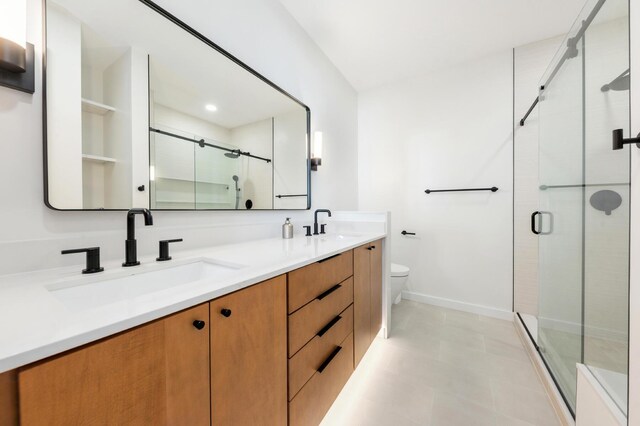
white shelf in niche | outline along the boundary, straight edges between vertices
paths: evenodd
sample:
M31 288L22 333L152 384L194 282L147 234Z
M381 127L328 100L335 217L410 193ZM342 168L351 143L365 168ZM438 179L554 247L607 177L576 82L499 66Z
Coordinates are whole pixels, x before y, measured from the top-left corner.
M160 180L169 180L187 182L191 183L204 184L222 186L229 187L229 184L227 183L213 182L197 180L181 178L170 177L164 176L156 176L155 179Z
M116 110L114 107L94 101L88 99L82 98L82 110L87 112L100 115L104 115L110 112L114 112Z
M82 154L82 156L83 160L103 164L108 163L112 164L117 162L118 161L114 158L106 157L102 156L87 154Z

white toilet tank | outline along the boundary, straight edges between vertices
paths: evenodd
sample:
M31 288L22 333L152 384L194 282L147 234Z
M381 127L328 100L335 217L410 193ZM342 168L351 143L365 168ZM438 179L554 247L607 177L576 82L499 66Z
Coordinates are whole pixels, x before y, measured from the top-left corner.
M395 305L401 301L401 292L405 285L409 275L410 270L409 267L399 264L391 263L391 299Z

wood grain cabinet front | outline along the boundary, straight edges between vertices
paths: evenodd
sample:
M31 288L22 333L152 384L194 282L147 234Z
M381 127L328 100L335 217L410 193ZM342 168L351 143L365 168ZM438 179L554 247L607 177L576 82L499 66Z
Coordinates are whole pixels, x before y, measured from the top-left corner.
M321 294L329 290L334 286L342 282L353 274L353 255L351 250L347 251L311 264L288 273L288 312L292 313L300 308Z
M353 250L354 262L354 350L355 365L357 366L382 326L382 241L378 240L357 248Z
M211 413L212 425L226 426L230 425L275 426L287 424L287 330L286 277L283 275L210 302L211 326Z
M21 425L102 425L106 424L137 425L209 425L209 330L208 326L209 304L204 304L28 366L18 370L19 416Z

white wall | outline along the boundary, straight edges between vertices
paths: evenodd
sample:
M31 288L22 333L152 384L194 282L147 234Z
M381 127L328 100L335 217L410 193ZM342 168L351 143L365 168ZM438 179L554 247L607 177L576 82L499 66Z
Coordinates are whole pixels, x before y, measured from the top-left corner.
M391 260L408 265L411 269L408 287L416 298L492 315L505 316L512 308L512 51L505 51L482 59L415 79L405 81L362 93L359 99L359 207L364 210L391 210L393 218ZM427 196L424 189L483 187L499 186L499 192L434 193ZM399 233L403 230L417 232L417 237L402 237Z
M81 62L81 27L80 22L61 8L53 7L49 16L51 27L57 30L52 31L48 46L49 59L48 64L49 72L53 77L49 89L48 113L51 117L51 123L48 128L50 149L48 165L52 178L49 182L49 202L58 208L75 208L82 205L83 200L82 187L82 133L81 90L82 67ZM30 96L14 96L9 89L3 89L0 99L3 103L0 113L14 106L17 100L23 98L27 100ZM7 120L9 127L8 141L12 139L12 126L20 131L18 116L3 114L2 121ZM16 138L21 141L12 144L14 149L19 149L25 141L20 137L21 133L16 133ZM35 130L39 128L28 121L23 125ZM11 161L11 156L6 155L1 162ZM36 46L36 57L39 57L40 46ZM14 179L2 180L5 185ZM36 104L40 108L40 98ZM39 31L30 31L35 35ZM33 42L34 37L28 39Z
M326 207L337 210L355 209L357 205L357 99L355 91L276 0L260 0L203 2L194 0L164 0L159 3L307 104L312 110L312 130L323 130L325 135L326 158L320 171L312 175L313 208ZM80 265L84 260L79 256L60 256L59 249L97 245L103 246L103 258L120 259L124 254L125 216L123 212L56 212L45 207L43 201L42 147L41 22L41 1L28 0L28 40L35 44L38 61L36 69L36 92L33 96L0 87L0 127L3 133L0 149L0 193L3 199L0 214L0 274L61 265ZM183 237L186 241L173 250L183 250L196 245L211 244L270 235L277 236L285 216L292 216L297 229L311 217L311 213L271 212L155 212L153 226L138 230L140 255L156 252L158 239L168 237Z
M301 163L298 159L307 157L307 145L300 143L301 137L306 131L306 111L294 111L274 117L274 150L273 154L274 206L278 208L305 208L307 204L307 197L274 198L278 195L301 195L307 193L307 187L305 182L298 178L307 173L306 164Z

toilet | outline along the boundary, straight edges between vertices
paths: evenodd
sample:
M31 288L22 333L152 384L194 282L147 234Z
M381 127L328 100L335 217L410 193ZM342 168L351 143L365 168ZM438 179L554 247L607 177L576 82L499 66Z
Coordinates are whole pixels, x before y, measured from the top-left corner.
M401 292L408 278L410 270L409 267L399 264L391 263L391 298L394 304L398 304L401 300Z

